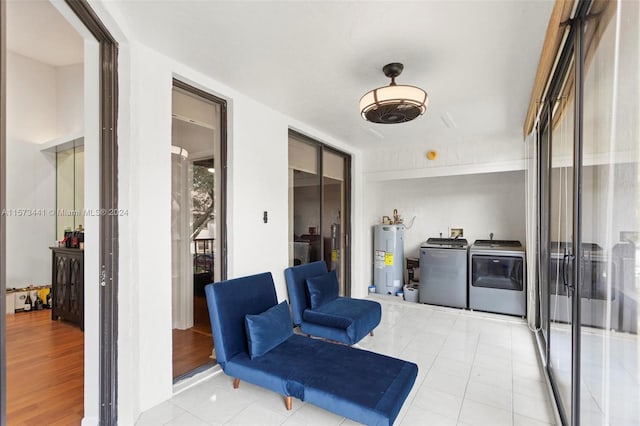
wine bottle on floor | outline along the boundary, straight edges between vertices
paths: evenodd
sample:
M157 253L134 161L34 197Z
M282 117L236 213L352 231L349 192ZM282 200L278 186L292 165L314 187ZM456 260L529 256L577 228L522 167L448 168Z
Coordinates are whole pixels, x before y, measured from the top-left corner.
M52 309L52 297L51 288L46 296L46 308L48 309Z
M32 307L32 300L30 296L30 292L28 292L25 300L24 307L24 311L31 311Z
M40 297L39 293L36 293L36 299L34 302L34 310L43 310L44 308L44 304L41 298Z

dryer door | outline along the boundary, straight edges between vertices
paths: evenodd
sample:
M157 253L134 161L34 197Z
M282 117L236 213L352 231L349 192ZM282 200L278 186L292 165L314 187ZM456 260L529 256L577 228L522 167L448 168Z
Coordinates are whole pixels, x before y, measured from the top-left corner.
M473 254L471 264L472 271L471 275L472 279L471 285L475 287L492 288L504 290L522 291L524 286L523 281L523 264L524 260L522 257L504 256Z

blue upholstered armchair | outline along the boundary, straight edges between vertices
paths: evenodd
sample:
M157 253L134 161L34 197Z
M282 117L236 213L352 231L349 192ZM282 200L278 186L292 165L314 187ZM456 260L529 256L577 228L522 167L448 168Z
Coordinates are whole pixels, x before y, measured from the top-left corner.
M263 273L207 285L205 289L218 362L225 373L234 378L233 387L238 388L242 380L284 395L286 408L291 411L293 397L367 425L392 426L417 377L418 367L413 363L360 349L294 334L288 304L284 301L278 304L272 273Z
M299 326L302 332L309 335L328 339L350 345L355 344L368 334L373 335L373 330L381 321L381 307L379 303L372 301L338 296L338 282L334 271L328 273L324 260L292 267L285 269L285 276L295 326Z

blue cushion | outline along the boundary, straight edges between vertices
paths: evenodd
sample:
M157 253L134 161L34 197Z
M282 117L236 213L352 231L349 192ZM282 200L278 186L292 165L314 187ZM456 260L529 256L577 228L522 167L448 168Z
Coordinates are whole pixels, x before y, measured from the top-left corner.
M285 395L290 395L366 425L392 425L415 381L418 369L415 364L368 351L308 338L295 334L263 356L251 361L246 354L239 354L229 361L227 368L230 375L268 388Z
M205 286L205 290L212 327L214 344L217 360L224 370L227 361L240 353L248 353L245 320L246 314L259 314L278 304L272 275L268 272L250 276L232 279Z
M299 325L303 322L303 311L309 307L308 292L306 281L307 277L313 277L327 273L327 266L324 260L317 261L292 267L285 269L285 276L289 298L292 310L294 324Z
M314 323L328 327L341 329L345 330L353 324L354 319L348 315L349 311L334 312L333 307L336 303L334 302L339 302L344 298L338 298L316 309L306 309L303 314L303 324L308 323Z
M379 303L370 300L354 299L343 297L339 297L316 309L306 309L303 314L304 320L300 326L301 331L316 336L320 336L350 345L357 343L380 323L381 317L381 307Z
M250 358L253 359L263 355L289 338L293 333L293 329L288 304L285 300L279 304L270 308L262 313L253 315L248 313L245 317L245 324L248 342L248 346Z
M308 278L306 280L309 293L311 309L315 309L337 298L339 293L339 285L335 271L328 272L330 273Z

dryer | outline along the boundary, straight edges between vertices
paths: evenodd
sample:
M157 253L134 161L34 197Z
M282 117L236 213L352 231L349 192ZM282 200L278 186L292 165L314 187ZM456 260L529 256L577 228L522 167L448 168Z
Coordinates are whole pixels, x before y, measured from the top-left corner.
M525 274L525 250L519 241L511 240L476 240L469 250L469 308L477 310L518 316L525 317L527 300Z

